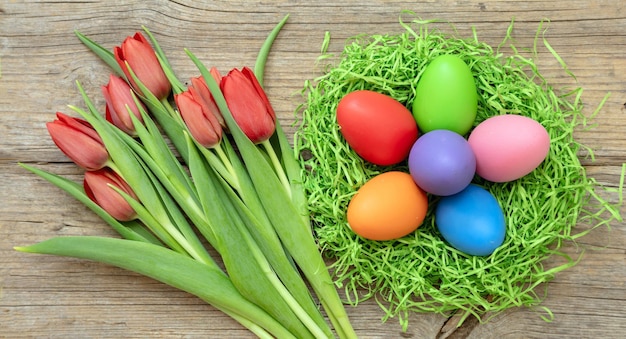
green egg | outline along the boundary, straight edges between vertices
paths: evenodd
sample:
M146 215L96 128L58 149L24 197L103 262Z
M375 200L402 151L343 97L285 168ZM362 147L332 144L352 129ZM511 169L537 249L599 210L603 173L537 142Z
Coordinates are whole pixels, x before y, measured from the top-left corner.
M416 96L413 102L412 111L422 134L433 130L444 129L453 131L461 135L465 135L471 129L476 117L478 99L475 81L470 69L466 63L455 55L440 55L430 62L419 79L416 89Z

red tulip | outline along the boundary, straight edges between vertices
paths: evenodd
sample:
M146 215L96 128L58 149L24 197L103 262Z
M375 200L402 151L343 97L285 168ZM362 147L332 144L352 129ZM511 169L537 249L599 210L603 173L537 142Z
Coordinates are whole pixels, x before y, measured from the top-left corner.
M171 85L164 72L151 45L139 31L132 37L127 37L119 48L117 45L114 49L114 55L118 63L126 75L132 86L138 93L142 93L130 74L125 63L129 63L128 64L136 76L147 88L151 93L159 99L162 99L168 96L171 90Z
M129 108L136 117L141 121L143 121L140 111L131 93L132 90L128 83L121 78L111 74L108 85L102 86L102 90L106 103L106 119L126 133L132 135L136 134L135 129L128 108ZM145 106L140 103L141 108L145 110Z
M61 151L79 166L87 170L97 170L105 166L109 159L109 155L99 135L87 121L81 119L70 117L60 112L56 112L57 119L52 122L48 122L46 126L53 141Z
M89 198L110 214L111 216L120 221L128 221L136 218L136 213L126 200L114 189L111 186L118 188L135 199L137 199L136 195L130 187L118 174L108 167L95 171L91 171L85 172L84 179L84 186L85 192Z
M214 99L202 76L191 79L191 84L190 89L193 88L194 92L193 91L194 97L203 107L206 112L212 112L217 119L220 125L224 128L226 128L225 122L223 117ZM214 66L210 71L215 81L219 84L221 80L221 76L217 70Z
M180 113L192 136L196 141L205 147L209 148L215 146L221 141L222 133L222 128L215 114L204 101L197 91L191 86L188 91L183 92L179 94L174 95L175 101Z
M220 83L220 87L223 93L225 99L234 119L242 130L252 142L259 143L268 139L274 133L275 127L275 113L263 89L251 69L244 67L241 71L237 69L233 69L227 75L223 77Z

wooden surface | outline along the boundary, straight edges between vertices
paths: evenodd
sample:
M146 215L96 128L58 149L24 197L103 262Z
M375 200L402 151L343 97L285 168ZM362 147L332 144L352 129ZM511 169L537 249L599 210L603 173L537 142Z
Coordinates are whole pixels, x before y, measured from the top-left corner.
M269 56L266 75L267 91L283 124L288 124L301 99L296 95L305 81L320 74L315 62L326 30L331 32L330 52L340 52L347 37L362 33L401 33L398 18L401 10L411 9L424 19L444 19L456 25L460 35L469 36L474 25L479 38L495 46L502 39L512 18L516 21L514 33L518 46L530 47L540 21L550 19L546 37L577 77L577 83L566 75L545 49L541 49L537 62L541 70L554 86L582 86L587 115L591 113L608 91L612 94L595 120L596 128L576 133L578 139L596 151L596 162L584 160L589 174L605 185L618 186L621 166L626 159L626 11L622 0L586 1L555 0L543 1L302 1L81 1L25 1L1 0L0 5L0 188L0 337L81 338L109 337L203 338L250 337L237 323L190 295L138 275L104 265L80 260L18 253L11 248L63 235L114 235L107 225L67 195L17 166L17 162L33 163L44 169L79 180L81 172L56 149L46 133L45 122L53 120L55 111L69 112L65 105L82 103L74 84L78 79L101 106L100 86L108 81L108 69L75 38L73 31L77 29L110 49L144 25L149 27L163 46L181 80L198 74L182 50L188 47L205 62L223 70L253 64L258 49L268 33L286 13L292 14ZM554 312L554 321L548 324L541 319L541 309L512 309L481 325L471 320L458 330L442 316L425 314L413 315L408 331L403 334L395 318L381 324L382 312L373 300L348 309L356 330L362 338L622 338L626 332L626 225L617 223L609 230L603 226L582 239L578 247L568 244L567 251L574 254L586 249L580 264L560 274L547 287L548 295L543 304Z

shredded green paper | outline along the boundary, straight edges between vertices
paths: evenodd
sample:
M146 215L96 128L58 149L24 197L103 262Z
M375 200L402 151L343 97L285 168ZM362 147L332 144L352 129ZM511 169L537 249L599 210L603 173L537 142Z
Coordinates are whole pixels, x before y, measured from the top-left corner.
M297 110L302 119L293 141L305 173L304 182L316 235L325 255L333 260L332 267L336 284L344 289L349 303L354 305L373 297L385 312L384 321L396 316L405 330L410 312L433 312L448 316L455 314L460 317L459 326L470 314L482 321L508 308L522 306L539 308L547 322L554 318L550 310L540 304L546 293L545 283L553 279L556 273L571 267L581 259L582 251L573 258L562 249L563 243L572 243L593 229L620 219L623 173L618 189L604 187L588 176L579 159L582 153L593 158L593 152L573 139L575 130L586 125L590 117L582 113L581 88L559 91L552 88L540 73L533 59L537 57L538 44L542 43L571 77L565 64L543 36L543 27L539 27L534 43L527 58L513 44L511 23L504 39L496 50L478 39L476 31L470 39L458 38L431 28L432 22L415 20L410 23L399 22L406 31L396 35L357 36L348 41L339 59L326 53L329 35L324 40L320 62L325 62L324 75L306 83L303 93L306 102ZM336 106L344 95L354 90L367 89L386 94L410 107L420 75L429 61L439 55L450 53L460 56L472 69L479 93L479 100L476 124L491 116L503 114L519 114L531 117L543 125L551 136L550 154L539 168L521 179L504 184L487 182L477 177L474 182L485 187L496 197L503 209L507 222L507 232L504 244L488 257L468 256L449 246L438 233L431 213L437 198L430 197L429 213L424 223L416 232L395 241L370 241L355 235L346 224L346 210L351 197L368 179L379 173L394 169L407 170L406 166L380 167L365 162L351 150L341 135L335 117ZM619 194L619 203L610 203L604 193ZM581 231L573 230L577 224Z

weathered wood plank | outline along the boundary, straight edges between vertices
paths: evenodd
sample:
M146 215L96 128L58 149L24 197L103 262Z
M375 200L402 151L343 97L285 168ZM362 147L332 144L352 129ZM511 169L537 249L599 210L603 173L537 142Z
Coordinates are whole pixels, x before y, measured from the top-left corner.
M224 70L252 63L268 31L288 12L292 16L277 40L267 63L266 89L281 120L290 133L294 110L302 101L298 94L306 79L314 79L322 71L316 63L325 31L331 31L329 51L338 55L347 39L359 33L378 34L402 32L398 19L402 10L414 10L422 19L440 19L455 24L459 35L470 37L472 25L481 39L497 47L513 17L515 21L514 37L518 46L531 47L541 21L547 18L545 36L576 76L574 81L544 47L539 49L537 64L554 87L584 87L585 114L590 115L608 92L612 94L595 120L596 128L577 131L577 139L595 151L595 162L583 158L589 175L607 186L618 187L626 142L626 59L623 52L626 46L626 11L621 1L421 1L264 1L185 1L0 2L0 182L3 192L0 202L0 337L113 337L251 337L238 324L194 297L138 275L107 266L73 259L20 254L12 250L12 246L27 244L60 235L114 235L112 230L72 198L17 166L17 161L28 162L80 182L82 174L50 142L44 124L53 119L56 111L69 112L67 104L82 105L74 82L80 81L99 107L103 105L99 87L107 82L108 69L72 35L76 28L108 48L117 45L127 36L147 25L161 43L181 80L198 75L193 65L186 57L182 48L189 48L204 61ZM435 315L412 315L409 330L402 334L395 318L381 325L382 312L373 300L348 309L356 330L363 338L404 337L427 338L518 338L569 337L617 338L626 331L624 308L626 289L626 227L622 222L609 229L600 227L581 239L579 245L566 244L567 252L574 256L586 249L579 265L560 273L547 287L548 295L544 303L556 316L551 324L540 319L541 310L512 309L483 324L469 322L460 329L443 328L446 318ZM437 23L432 26L450 32L448 23ZM617 202L617 193L608 197Z

